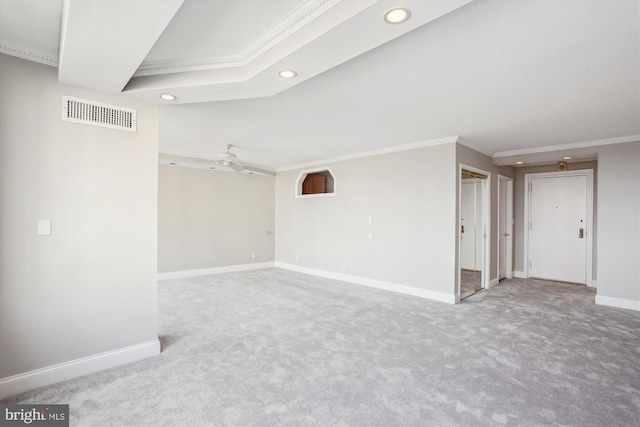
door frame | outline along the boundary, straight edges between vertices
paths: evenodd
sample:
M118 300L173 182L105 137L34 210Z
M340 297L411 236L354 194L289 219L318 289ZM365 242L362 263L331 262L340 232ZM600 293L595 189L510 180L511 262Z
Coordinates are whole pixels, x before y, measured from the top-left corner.
M498 192L497 229L496 234L498 251L496 264L497 266L498 282L500 279L500 215L501 210L500 205L500 196L501 182L506 182L506 214L507 228L509 235L506 239L505 258L505 264L506 278L509 279L513 277L513 243L514 227L513 204L513 178L501 175L498 175Z
M529 252L529 239L530 223L529 219L530 211L531 184L533 179L538 178L546 178L576 176L585 176L587 180L587 191L586 198L587 214L585 227L586 231L586 270L585 275L586 281L586 285L590 287L595 287L595 283L593 279L593 213L594 209L593 202L593 179L594 173L593 169L581 169L581 170L529 173L524 175L524 236L523 240L524 246L523 250L524 268L524 276L529 279L529 267L530 263Z
M457 249L456 259L457 273L455 302L460 303L460 283L461 277L460 254L460 244L461 232L460 212L462 196L462 181L461 176L463 168L464 169L487 176L485 184L484 198L483 202L485 226L484 239L484 250L483 271L481 283L483 289L488 289L490 286L490 264L491 254L490 250L491 238L491 173L487 171L461 163L459 163L457 175L457 189L458 193L456 227L457 225L456 235L457 241L456 245Z

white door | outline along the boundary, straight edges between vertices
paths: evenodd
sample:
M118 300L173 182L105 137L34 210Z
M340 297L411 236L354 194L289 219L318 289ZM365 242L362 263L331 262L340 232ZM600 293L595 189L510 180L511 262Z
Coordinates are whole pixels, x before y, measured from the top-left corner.
M499 179L499 200L498 223L498 271L499 275L498 279L510 278L511 262L511 252L512 248L511 244L512 224L512 210L510 205L512 202L512 183L510 179L500 176Z
M484 188L486 180L477 177L475 185L475 207L476 211L475 228L475 271L483 271L484 267L484 252L486 231L485 228L485 215L484 196L485 198Z
M562 176L531 178L529 189L529 277L586 284L587 232L587 176L576 176Z

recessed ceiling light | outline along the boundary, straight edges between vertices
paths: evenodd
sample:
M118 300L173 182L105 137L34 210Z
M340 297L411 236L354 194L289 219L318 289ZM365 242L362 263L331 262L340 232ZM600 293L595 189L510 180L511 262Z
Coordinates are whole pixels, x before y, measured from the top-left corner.
M525 162L521 161L517 161L516 163L517 165L521 165Z
M571 159L571 156L567 156L563 157L564 160L568 160Z
M176 99L176 96L170 94L164 93L160 95L160 98L167 101L172 101Z
M297 76L297 74L295 71L288 69L284 70L279 71L278 75L283 78L288 79L289 79L293 78Z
M393 8L384 13L384 21L390 24L399 24L405 22L410 18L411 14L410 10L403 8Z

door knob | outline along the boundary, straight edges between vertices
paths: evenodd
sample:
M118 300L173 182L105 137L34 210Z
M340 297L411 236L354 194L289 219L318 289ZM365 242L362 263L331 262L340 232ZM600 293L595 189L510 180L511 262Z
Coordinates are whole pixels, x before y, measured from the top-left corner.
M506 237L510 236L510 234L508 233L504 233L505 238Z
M579 230L579 237L581 240L584 236L584 230L585 229L581 228Z

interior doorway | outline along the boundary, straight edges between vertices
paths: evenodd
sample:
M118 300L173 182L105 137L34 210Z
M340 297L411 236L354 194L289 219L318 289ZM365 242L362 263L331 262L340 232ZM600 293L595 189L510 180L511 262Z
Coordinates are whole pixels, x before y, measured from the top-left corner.
M513 179L505 176L499 175L498 196L498 230L497 234L498 250L498 280L512 277L513 273L512 257L513 249L513 227L514 223L513 214Z
M592 264L593 170L578 170L557 172L525 174L525 269L526 277L530 277L581 284L592 285Z
M488 273L489 216L489 176L487 172L461 165L459 185L459 219L458 223L459 245L459 274L457 300L461 300L487 287Z

